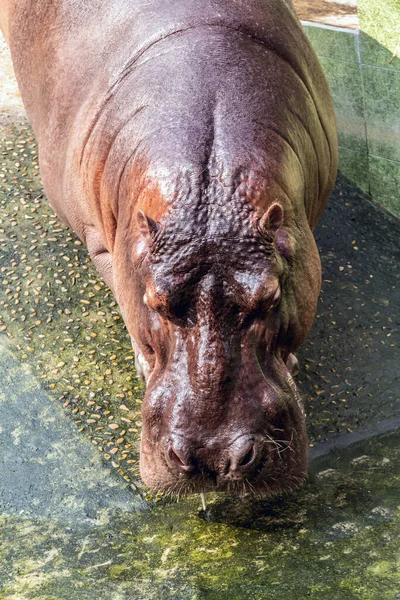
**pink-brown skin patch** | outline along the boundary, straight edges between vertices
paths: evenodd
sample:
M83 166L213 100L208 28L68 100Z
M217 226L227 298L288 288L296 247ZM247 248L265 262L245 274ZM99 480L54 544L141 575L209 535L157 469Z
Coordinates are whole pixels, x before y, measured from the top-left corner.
M0 23L7 32L22 97L39 142L41 173L47 195L56 213L85 241L91 258L118 301L136 353L136 366L148 383L143 408L141 475L151 488L179 493L216 490L268 495L292 488L304 479L307 469L307 442L303 408L291 374L298 367L293 352L304 341L314 318L321 278L319 257L312 232L332 190L337 168L337 142L333 108L324 76L289 0L247 0L242 6L226 0L180 0L146 3L136 0L114 0L106 2L7 0L0 12Z

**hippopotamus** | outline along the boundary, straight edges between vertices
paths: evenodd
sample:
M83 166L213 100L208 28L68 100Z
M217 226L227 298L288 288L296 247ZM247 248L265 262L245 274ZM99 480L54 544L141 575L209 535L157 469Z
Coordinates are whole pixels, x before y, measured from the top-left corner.
M306 476L308 448L303 404L293 378L297 363L294 353L309 332L316 310L321 281L321 266L313 231L330 195L337 172L337 139L334 112L326 80L290 0L87 0L3 0L0 17L26 110L38 141L41 176L48 199L55 212L83 241L96 268L115 295L135 351L137 372L146 380L146 391L143 403L140 468L143 481L153 489L182 494L210 490L269 495L296 487Z

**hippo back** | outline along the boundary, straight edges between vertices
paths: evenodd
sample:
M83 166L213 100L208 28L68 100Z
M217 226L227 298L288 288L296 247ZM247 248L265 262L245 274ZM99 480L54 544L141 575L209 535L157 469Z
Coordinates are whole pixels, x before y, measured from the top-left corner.
M309 102L307 108L302 101L295 117L305 131L305 143L314 147L315 156L309 160L318 163L301 165L306 177L312 178L318 173L318 182L311 182L307 187L313 190L304 197L309 223L314 226L324 207L336 174L337 160L335 153L336 133L331 102L326 82L314 53L299 23L291 2L270 0L207 0L200 3L195 0L156 0L150 3L128 0L83 3L78 0L63 2L20 0L8 3L8 25L11 49L17 77L27 111L39 141L42 176L47 194L56 211L82 236L82 221L94 218L86 214L89 204L96 201L93 195L82 193L81 182L75 181L77 170L75 160L81 161L84 149L106 107L111 104L126 79L150 56L157 57L158 49L168 52L186 43L191 44L191 32L201 31L230 32L250 44L257 44L264 53L275 55L283 69L290 69L293 80L298 82ZM130 86L129 102L133 113L145 102L158 101L150 94L156 75L153 69L151 78L141 87ZM279 100L283 106L293 91L282 89L278 82L271 105ZM185 83L198 89L203 82L194 80L186 64ZM302 141L287 139L299 156L311 155L296 147ZM207 78L206 65L199 77ZM210 77L214 65L208 64ZM60 181L68 186L67 194ZM112 242L106 233L107 244ZM145 134L133 131L132 135ZM76 219L76 212L83 214Z

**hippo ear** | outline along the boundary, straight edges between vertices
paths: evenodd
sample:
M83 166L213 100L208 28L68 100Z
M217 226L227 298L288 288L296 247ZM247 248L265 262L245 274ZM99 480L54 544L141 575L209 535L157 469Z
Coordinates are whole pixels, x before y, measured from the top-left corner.
M145 239L153 239L157 233L159 229L159 224L148 216L140 209L137 214L137 219L139 230L142 235Z
M283 210L279 203L273 203L266 212L261 218L258 226L261 233L266 234L270 233L275 234L281 226L283 222Z

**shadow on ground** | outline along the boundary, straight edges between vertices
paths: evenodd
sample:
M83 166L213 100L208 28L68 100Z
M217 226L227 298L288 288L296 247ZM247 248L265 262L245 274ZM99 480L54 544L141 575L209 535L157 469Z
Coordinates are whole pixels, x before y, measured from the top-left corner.
M342 432L352 433L358 428L374 428L377 423L388 421L388 428L395 428L400 416L400 378L397 366L400 362L400 333L399 329L400 313L400 221L370 202L368 198L340 176L326 210L315 232L323 266L323 284L318 310L311 334L299 353L303 369L297 380L306 399L310 437L316 441L328 439Z

